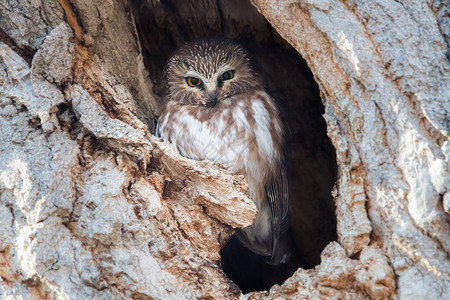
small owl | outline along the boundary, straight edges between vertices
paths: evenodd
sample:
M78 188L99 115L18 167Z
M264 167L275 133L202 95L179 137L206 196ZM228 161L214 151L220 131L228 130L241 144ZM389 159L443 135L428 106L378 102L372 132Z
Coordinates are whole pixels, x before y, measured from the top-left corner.
M266 256L268 262L275 265L286 261L288 257L287 249L280 241L281 234L288 228L288 190L283 151L283 127L273 98L266 92L261 79L253 69L246 51L238 43L224 39L206 39L182 45L169 60L164 73L167 86L166 95L166 106L158 120L157 135L168 140L186 157L198 160L207 160L223 164L233 172L244 176L249 186L248 192L259 211L253 225L236 231L236 235L245 247L262 256Z

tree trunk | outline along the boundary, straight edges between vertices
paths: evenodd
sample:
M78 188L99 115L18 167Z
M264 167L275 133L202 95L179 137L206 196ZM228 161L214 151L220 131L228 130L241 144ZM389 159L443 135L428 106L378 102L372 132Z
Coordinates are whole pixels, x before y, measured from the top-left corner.
M0 298L56 298L85 299L94 298L185 299L206 298L229 299L242 297L243 286L229 278L221 269L221 251L236 228L249 226L258 211L246 193L245 179L207 161L195 161L181 157L169 143L152 136L161 105L158 81L167 55L185 41L209 35L221 35L246 41L270 88L284 94L287 125L290 129L290 180L292 237L309 268L298 268L287 280L264 291L253 291L243 296L254 300L279 297L307 299L445 299L449 285L450 214L450 121L449 6L447 1L297 1L251 0L261 14L246 1L61 0L35 1L0 0Z

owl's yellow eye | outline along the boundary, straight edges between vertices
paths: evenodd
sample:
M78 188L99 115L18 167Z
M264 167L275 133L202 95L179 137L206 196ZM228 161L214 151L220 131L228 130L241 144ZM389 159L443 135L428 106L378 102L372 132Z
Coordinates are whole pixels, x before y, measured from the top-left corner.
M229 71L228 71L222 74L219 78L222 82L223 81L229 80L233 78L235 73L235 70L231 70Z
M187 77L186 80L187 84L191 87L199 87L202 83L203 82L199 79L194 77Z

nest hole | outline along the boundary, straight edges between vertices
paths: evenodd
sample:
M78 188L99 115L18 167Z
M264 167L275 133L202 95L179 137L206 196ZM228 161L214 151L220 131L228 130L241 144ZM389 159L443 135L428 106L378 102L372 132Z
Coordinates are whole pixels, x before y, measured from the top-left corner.
M138 31L145 63L152 80L158 81L169 55L178 47L188 41L209 36L222 36L237 40L242 43L253 57L256 66L263 75L267 88L283 99L279 104L284 124L288 131L287 140L287 161L291 207L289 236L296 250L289 262L278 266L267 265L262 258L243 247L233 236L222 251L222 268L226 275L245 293L252 291L267 290L274 284L281 284L299 268L312 268L320 263L320 253L328 243L337 239L335 209L331 192L336 179L337 169L334 149L326 133L326 125L322 116L324 108L320 98L318 87L305 61L271 26L249 1L235 0L194 1L190 0L149 0L143 1L131 0L131 8Z

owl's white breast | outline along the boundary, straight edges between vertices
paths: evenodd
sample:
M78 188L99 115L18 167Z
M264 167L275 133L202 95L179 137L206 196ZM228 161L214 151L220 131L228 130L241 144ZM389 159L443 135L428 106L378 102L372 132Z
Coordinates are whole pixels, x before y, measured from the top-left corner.
M236 173L247 175L248 180L256 176L260 178L271 171L273 165L278 163L281 157L281 128L277 113L273 114L274 105L269 95L264 92L250 92L232 97L222 101L217 107L211 108L178 104L174 102L169 102L159 121L158 128L158 135L172 142L183 156L198 160L208 159L214 162L223 164Z

